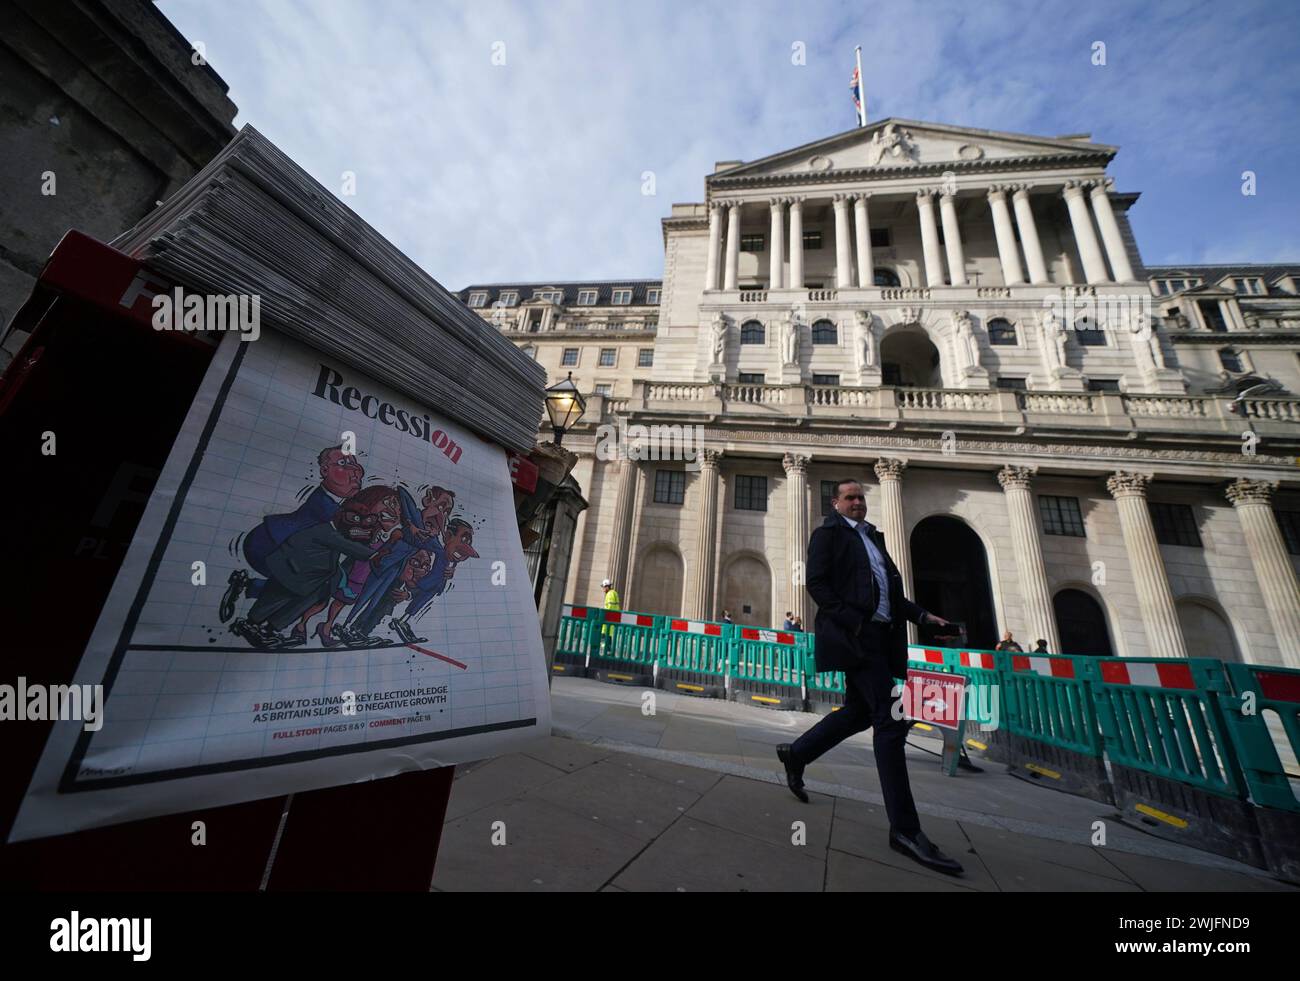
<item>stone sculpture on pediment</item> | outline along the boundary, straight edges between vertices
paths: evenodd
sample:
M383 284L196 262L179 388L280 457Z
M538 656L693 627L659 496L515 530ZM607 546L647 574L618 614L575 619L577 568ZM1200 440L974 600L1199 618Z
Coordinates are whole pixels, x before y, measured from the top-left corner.
M871 166L877 166L887 157L898 161L916 159L916 147L911 134L908 130L898 128L896 123L890 122L883 129L874 131L868 151L868 161Z

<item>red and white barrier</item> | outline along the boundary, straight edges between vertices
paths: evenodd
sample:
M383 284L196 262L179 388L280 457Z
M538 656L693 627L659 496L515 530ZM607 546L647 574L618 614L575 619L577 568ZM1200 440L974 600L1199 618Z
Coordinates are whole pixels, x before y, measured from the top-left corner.
M1014 672L1032 672L1044 677L1072 679L1076 677L1073 661L1065 658L1055 659L1049 657L1026 655L1012 655L1012 668Z
M1100 664L1102 681L1108 684L1191 690L1196 688L1189 665L1177 663L1155 663L1104 661Z
M614 623L647 627L654 626L654 617L650 615L612 610L604 610L603 620L607 623Z
M675 619L670 622L670 631L685 632L709 636L721 636L723 624L701 621Z
M744 627L741 631L742 639L791 646L795 646L795 638L793 633Z

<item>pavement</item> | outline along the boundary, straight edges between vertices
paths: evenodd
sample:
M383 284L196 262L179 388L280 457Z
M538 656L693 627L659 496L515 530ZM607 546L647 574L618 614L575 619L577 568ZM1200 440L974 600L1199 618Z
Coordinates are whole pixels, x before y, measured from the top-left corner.
M939 771L938 742L914 736L907 751L912 790L928 837L966 868L960 879L927 870L892 850L868 733L847 740L804 772L812 802L803 805L787 790L774 746L791 741L816 721L817 716L558 676L552 687L553 734L511 755L457 768L432 887L436 891L896 891L1300 892L1257 869L1121 825L1113 807L1011 777L1002 766L978 760L985 772L946 777ZM653 694L653 714L647 714L646 694ZM1100 826L1105 844L1092 844Z

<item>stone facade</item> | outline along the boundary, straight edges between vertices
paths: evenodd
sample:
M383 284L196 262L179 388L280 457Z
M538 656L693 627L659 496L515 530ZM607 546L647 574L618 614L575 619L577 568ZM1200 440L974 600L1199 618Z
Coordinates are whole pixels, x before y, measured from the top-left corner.
M610 385L563 443L581 456L575 475L593 505L580 517L567 600L598 603L600 579L613 577L627 608L770 625L791 609L810 621L816 610L800 581L808 533L822 520L826 484L850 476L866 486L869 519L881 527L914 598L945 616L960 612L975 644L1010 628L1027 648L1040 636L1054 650L1138 656L1210 656L1300 667L1300 321L1300 266L1145 268L1126 217L1139 195L1116 192L1105 170L1117 151L1083 136L1050 139L900 120L886 120L751 163L727 162L706 178L704 203L675 205L666 219L663 282L634 284L659 303L635 310L640 326L583 330L594 314L566 302L582 284L563 284L547 319L477 307L537 355L557 381L566 347L580 388ZM699 427L704 452L676 460L625 459L609 450L614 425ZM600 348L619 347L614 369L596 367Z

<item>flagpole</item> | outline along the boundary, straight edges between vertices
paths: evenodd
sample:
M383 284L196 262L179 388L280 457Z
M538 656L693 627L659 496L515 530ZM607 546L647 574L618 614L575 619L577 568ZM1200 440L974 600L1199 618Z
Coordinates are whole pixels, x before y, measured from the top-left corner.
M859 98L860 106L858 110L859 126L865 126L866 120L866 108L865 79L862 73L861 64L861 45L855 46L856 60L856 65L858 73Z

